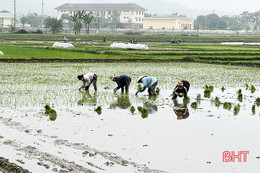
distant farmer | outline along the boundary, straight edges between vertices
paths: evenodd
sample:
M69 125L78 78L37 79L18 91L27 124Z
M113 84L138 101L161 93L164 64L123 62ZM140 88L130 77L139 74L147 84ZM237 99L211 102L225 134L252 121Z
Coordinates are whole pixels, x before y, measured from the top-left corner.
M103 42L106 42L106 36L104 34L103 38Z
M64 35L64 42L67 42L68 40L66 35Z
M124 87L127 94L129 91L129 86L131 82L131 78L129 76L125 75L121 75L117 76L111 75L110 78L112 81L116 82L118 86L114 89L114 94L118 89L122 88L121 89L122 94L124 91Z
M140 76L138 80L138 83L142 83L143 84L143 88L142 86L141 90L137 91L135 95L137 95L139 92L143 92L147 87L148 89L149 96L150 95L156 96L156 94L155 89L158 83L157 79L155 77L145 76Z
M180 81L179 81L177 85L174 89L173 91L173 95L172 99L176 99L178 97L176 96L183 97L181 96L187 97L187 94L189 90L190 84L188 81L184 80Z
M97 75L93 73L88 73L84 75L78 75L78 77L77 78L82 81L83 81L83 85L78 89L81 90L83 88L85 88L85 90L89 90L89 86L93 83L93 85L96 92L97 90Z

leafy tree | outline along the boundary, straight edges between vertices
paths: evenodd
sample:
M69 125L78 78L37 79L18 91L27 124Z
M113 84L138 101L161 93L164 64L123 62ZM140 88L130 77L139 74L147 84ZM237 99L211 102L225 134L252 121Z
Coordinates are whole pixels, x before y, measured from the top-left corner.
M27 23L31 25L31 27L39 27L43 24L42 23L43 16L39 15L36 13L30 13L26 16L27 18Z
M55 18L54 18L49 17L45 19L47 29L48 28L50 28L51 32L54 33L58 33L62 31L63 30L62 19L58 20Z
M93 16L89 13L88 13L84 15L83 14L82 19L85 24L86 28L86 33L89 34L89 28L90 24L93 19Z
M116 11L113 11L111 17L111 21L114 25L115 28L117 28L117 24L120 23L120 12Z
M28 18L24 16L20 18L20 21L23 26L24 29L24 25L28 22Z

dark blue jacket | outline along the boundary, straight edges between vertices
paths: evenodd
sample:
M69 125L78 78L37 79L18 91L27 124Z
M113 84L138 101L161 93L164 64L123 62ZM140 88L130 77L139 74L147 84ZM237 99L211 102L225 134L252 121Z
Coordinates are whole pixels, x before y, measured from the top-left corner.
M116 82L119 88L126 86L127 82L127 80L129 77L125 75L119 75L121 76L116 76L115 78L115 82Z

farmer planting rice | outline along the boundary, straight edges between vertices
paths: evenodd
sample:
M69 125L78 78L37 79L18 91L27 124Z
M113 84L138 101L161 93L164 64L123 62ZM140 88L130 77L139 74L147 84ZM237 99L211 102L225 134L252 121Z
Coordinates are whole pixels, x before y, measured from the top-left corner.
M78 89L81 90L83 88L85 88L85 92L87 90L89 90L89 86L93 83L93 85L96 92L97 90L97 83L96 85L97 81L97 75L93 73L88 73L84 75L78 75L78 77L77 78L82 81L83 81L83 85Z
M143 85L143 87L139 90L137 91L135 95L136 95L140 92L143 92L147 87L148 89L149 96L150 95L156 96L156 94L155 89L158 83L157 79L155 77L145 76L140 76L138 80L138 83L142 83Z
M183 97L181 96L187 97L187 94L189 90L190 84L188 81L184 80L180 81L179 81L177 85L174 89L173 91L173 95L172 99L176 99L178 97L176 96Z
M129 86L131 82L131 78L129 76L125 75L115 76L116 75L111 75L110 78L112 81L116 82L118 86L114 89L114 93L116 93L117 90L121 88L121 92L123 93L124 92L124 88L125 88L125 92L128 93L129 91Z

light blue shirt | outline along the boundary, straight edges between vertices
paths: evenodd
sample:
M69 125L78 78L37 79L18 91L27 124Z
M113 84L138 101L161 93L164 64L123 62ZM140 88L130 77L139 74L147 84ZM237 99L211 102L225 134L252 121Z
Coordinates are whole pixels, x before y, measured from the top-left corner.
M146 77L145 77L141 80L143 84L143 87L148 87L148 88L152 87L152 86L156 81L157 83L157 79L153 77L148 77L150 76Z

